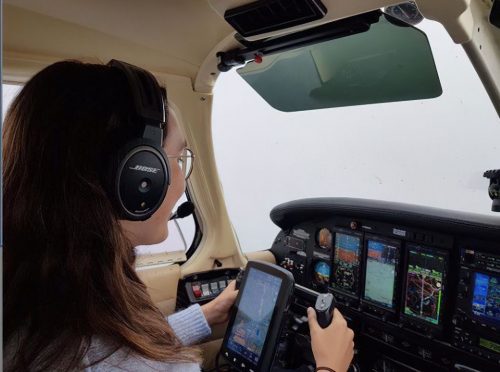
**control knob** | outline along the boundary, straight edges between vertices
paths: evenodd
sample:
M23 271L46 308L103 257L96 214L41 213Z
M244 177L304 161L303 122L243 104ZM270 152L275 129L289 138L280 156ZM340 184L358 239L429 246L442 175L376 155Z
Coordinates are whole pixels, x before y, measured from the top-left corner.
M332 320L333 315L333 311L335 307L335 301L333 295L330 293L326 293L324 294L319 294L316 301L315 305L315 309L317 316L318 323L323 329L329 326Z

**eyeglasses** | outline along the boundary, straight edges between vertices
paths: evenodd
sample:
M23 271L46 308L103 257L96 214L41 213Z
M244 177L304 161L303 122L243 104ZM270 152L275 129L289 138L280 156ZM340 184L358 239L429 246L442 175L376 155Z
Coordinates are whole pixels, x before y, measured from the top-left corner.
M194 160L195 156L192 150L188 148L185 148L180 155L167 155L167 158L175 158L179 159L177 161L180 168L186 180L188 179L191 174L193 167Z

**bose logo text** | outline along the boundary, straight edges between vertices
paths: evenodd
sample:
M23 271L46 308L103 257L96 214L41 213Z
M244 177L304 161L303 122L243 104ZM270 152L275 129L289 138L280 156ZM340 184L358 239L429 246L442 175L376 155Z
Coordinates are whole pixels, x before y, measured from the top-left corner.
M156 168L139 165L134 166L136 167L129 167L129 169L134 170L146 172L151 173L155 173L155 174L161 169Z

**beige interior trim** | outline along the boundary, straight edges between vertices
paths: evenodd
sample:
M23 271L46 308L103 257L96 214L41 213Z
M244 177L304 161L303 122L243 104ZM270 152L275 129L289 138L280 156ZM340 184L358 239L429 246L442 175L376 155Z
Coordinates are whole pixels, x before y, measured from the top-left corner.
M463 44L464 49L468 55L484 85L499 116L500 116L500 29L493 27L489 22L489 13L490 9L486 1L478 0L471 0L471 12L474 22L473 27L472 38L470 41Z
M455 43L463 43L469 41L472 36L473 19L469 7L470 0L442 0L438 1L430 0L416 0L420 12L428 19L434 20L441 23L446 29Z
M200 64L213 46L232 30L230 26L215 13L205 1L193 0L185 0L181 2L174 0L107 0L103 1L87 0L52 0L48 1L30 0L5 0L3 8L4 13L2 21L4 40L3 49L30 54L56 56L60 59L91 57L106 61L112 58L119 59L141 66L149 70L186 76L194 80Z
M68 59L88 60L106 62L113 58L126 60L128 62L145 67L150 70L167 72L153 61L168 60L171 67L167 71L180 72L194 76L198 67L173 58L165 51L156 50L139 44L86 27L6 4L3 10L4 34L3 45L4 51L23 54L25 56L38 56L46 60L50 59L54 61Z
M32 76L45 67L61 59L60 58L47 56L28 54L6 50L4 50L2 64L3 70L2 83L18 83L25 84Z
M187 260L186 255L184 251L174 251L172 252L166 252L154 254L140 255L136 256L136 270L147 270L149 266L157 265L169 265L173 263L181 262Z
M211 117L212 95L193 92L190 79L159 73L154 73L158 80L168 88L169 101L175 109L178 121L185 134L189 145L197 156L192 174L188 181L193 201L196 207L196 215L202 227L202 239L198 248L193 255L182 267L182 277L192 273L210 270L215 268L213 260L217 259L223 264L223 268L229 267L233 268L243 266L246 262L241 250L229 219L217 170L215 164L211 130Z
M210 370L216 367L216 359L222 345L222 338L206 342L201 344L200 347L202 351L203 358L202 366L204 370Z
M246 253L246 256L249 261L251 260L255 260L264 261L274 264L276 264L276 259L274 255L268 250L263 250L265 251L258 251L250 252Z
M217 52L221 51L225 51L241 47L241 44L234 39L235 32L231 32L214 47L206 57L202 63L195 79L194 86L195 91L202 93L210 94L212 91L220 72L217 67L218 61L216 57Z
M173 265L156 268L151 268L147 270L138 271L139 278L144 282L153 301L165 316L174 312L177 298L177 286L181 273L180 266L174 263Z

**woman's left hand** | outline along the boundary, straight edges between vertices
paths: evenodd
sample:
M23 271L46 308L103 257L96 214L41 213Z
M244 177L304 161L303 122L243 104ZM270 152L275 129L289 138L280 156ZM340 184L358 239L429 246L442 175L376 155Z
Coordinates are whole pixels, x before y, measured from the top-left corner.
M229 283L225 290L214 299L205 305L201 306L201 308L208 323L211 326L219 324L226 322L229 318L229 312L234 303L238 293L238 290L235 289L235 280Z

